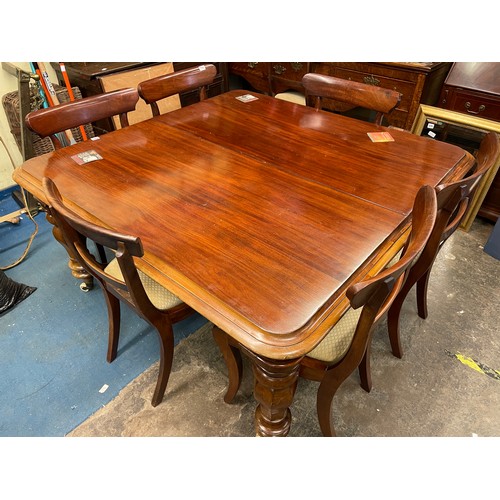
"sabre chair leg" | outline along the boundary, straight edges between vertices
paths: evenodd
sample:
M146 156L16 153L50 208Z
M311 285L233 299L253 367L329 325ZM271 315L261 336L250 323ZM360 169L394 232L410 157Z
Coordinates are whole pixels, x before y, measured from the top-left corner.
M392 352L395 357L402 359L403 351L400 339L400 317L402 306L408 294L414 283L408 280L398 294L388 311L387 316L388 333Z
M331 414L333 398L338 389L347 376L340 373L329 375L328 371L319 386L317 397L317 412L319 424L323 435L326 437L335 437L336 435L335 429L331 420Z
M169 378L171 371L173 361L174 339L172 326L170 321L165 320L155 326L159 335L160 345L160 360L158 377L151 404L155 407L162 402Z
M422 319L426 319L428 315L427 300L428 285L429 281L431 268L429 268L417 282L417 286L416 290L417 296L417 306L418 314Z
M108 340L107 361L110 363L116 358L119 339L120 327L120 300L103 288L104 297L106 301L108 312L108 324L109 329Z
M372 382L370 361L371 353L371 342L369 342L366 350L362 360L358 368L360 379L360 385L365 391L369 393L372 388Z
M230 344L230 338L226 333L216 326L213 326L212 333L214 338L225 360L228 371L228 388L223 400L227 403L231 403L238 391L241 384L242 374L243 368L241 352L238 348Z

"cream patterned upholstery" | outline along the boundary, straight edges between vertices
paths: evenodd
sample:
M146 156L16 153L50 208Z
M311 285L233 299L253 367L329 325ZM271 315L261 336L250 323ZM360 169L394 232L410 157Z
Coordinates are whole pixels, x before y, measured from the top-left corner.
M317 347L310 352L307 356L314 359L327 362L332 364L339 360L347 351L351 343L362 309L362 308L355 309L349 308L346 312ZM386 267L389 268L400 259L403 248L390 260Z
M306 104L306 100L304 94L301 93L296 91L288 91L281 93L277 94L274 96L275 98L295 103L300 104L305 106Z
M343 355L347 352L353 338L358 321L361 314L362 308L355 309L349 308L346 312L330 331L317 347L307 354L308 357L333 364L337 361L341 359ZM400 259L403 248L390 260L386 267L389 268Z
M387 265L386 268L389 268L397 262L398 262L400 258L403 251L403 248L401 248L398 252L391 260Z
M346 312L330 331L317 347L307 354L308 357L316 359L330 363L334 363L341 358L347 351L352 341L361 312L363 308L361 307L357 309L349 308Z
M155 307L161 310L166 310L182 303L182 302L178 297L158 283L145 273L138 269L138 273L147 295ZM119 280L124 281L117 259L115 258L109 263L105 269L106 273Z

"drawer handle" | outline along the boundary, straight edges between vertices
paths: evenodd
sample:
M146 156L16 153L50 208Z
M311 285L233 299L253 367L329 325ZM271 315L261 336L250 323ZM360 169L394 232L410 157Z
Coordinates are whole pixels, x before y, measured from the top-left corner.
M368 76L363 77L363 81L367 84L377 86L381 85L380 84L380 80L379 80L372 75Z
M258 62L248 62L248 67L252 69L254 69L258 64Z
M471 104L470 102L466 102L465 105L465 107L468 113L477 115L486 109L485 105L480 105L477 111L470 110Z
M286 70L286 68L282 65L278 65L280 64L273 66L274 72L279 75L283 74Z
M292 69L296 72L298 72L302 70L303 66L303 64L299 62L292 62L291 65Z

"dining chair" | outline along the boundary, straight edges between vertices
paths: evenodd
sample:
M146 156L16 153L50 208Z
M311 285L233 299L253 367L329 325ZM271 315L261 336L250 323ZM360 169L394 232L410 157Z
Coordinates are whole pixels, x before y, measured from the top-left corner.
M60 149L65 145L56 134L103 119L119 115L121 127L129 126L127 113L134 111L139 98L137 90L133 88L125 88L84 98L50 107L32 111L26 115L25 122L28 128L42 138L50 137L56 149Z
M493 166L500 156L500 138L495 132L489 132L482 140L478 151L473 173L461 180L436 186L438 212L435 227L421 255L412 268L404 285L395 299L387 314L389 336L392 352L396 357L401 358L403 353L400 337L400 318L402 306L410 290L416 285L417 311L422 320L428 317L427 295L429 280L434 262L439 252L447 240L454 232L460 224L465 215L470 202L481 179Z
M199 100L204 100L207 96L207 86L213 82L217 72L216 67L212 64L206 64L178 71L153 78L142 82L138 84L138 91L140 96L145 102L151 106L153 116L158 116L160 112L157 102L163 99L174 95L197 89Z
M138 268L144 252L140 238L130 235L120 233L98 225L83 218L67 207L54 181L45 176L42 182L45 195L48 201L48 208L61 231L67 245L83 267L97 280L103 291L107 307L109 328L107 361L111 362L116 358L120 331L120 301L125 303L156 329L160 344L160 361L158 377L151 404L155 407L162 401L171 371L174 345L173 324L191 315L194 311L174 294L154 280L146 271ZM98 260L87 247L88 240L109 250L114 257L110 262Z
M376 86L326 75L314 73L306 73L302 79L302 84L305 90L307 104L312 105L318 110L322 109L325 103L323 99L327 99L330 105L329 108L341 112L349 111L355 108L363 108L375 113L374 123L381 126L384 116L389 114L397 107L403 95L396 91Z
M404 283L409 269L424 247L433 229L436 217L437 206L436 193L431 186L423 186L418 192L414 201L411 231L400 259L374 277L352 284L346 292L351 305L317 346L300 360L299 376L315 381L320 382L317 394L317 412L321 430L324 436L335 436L334 426L331 422L331 413L333 397L343 381L358 368L362 388L368 392L371 388L371 376L369 366L371 334L375 325L381 320ZM228 403L232 401L240 386L242 371L241 345L219 328L214 325L213 334L227 365L229 382L224 400Z

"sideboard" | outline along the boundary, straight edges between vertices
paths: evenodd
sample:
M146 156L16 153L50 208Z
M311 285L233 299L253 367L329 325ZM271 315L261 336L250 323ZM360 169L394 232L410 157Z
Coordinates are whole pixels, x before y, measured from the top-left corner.
M229 74L236 75L242 78L255 90L271 95L288 90L302 90L301 79L308 71L366 83L396 90L402 94L401 102L388 118L389 125L409 130L412 126L420 104L436 105L440 94L441 88L452 63L448 62L415 63L411 62L231 62L227 64Z

